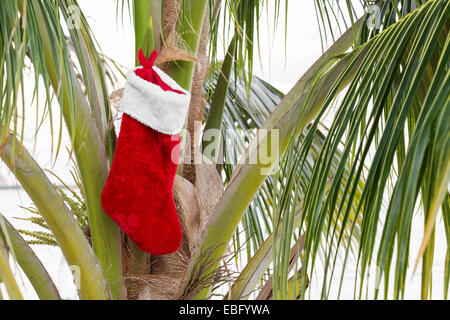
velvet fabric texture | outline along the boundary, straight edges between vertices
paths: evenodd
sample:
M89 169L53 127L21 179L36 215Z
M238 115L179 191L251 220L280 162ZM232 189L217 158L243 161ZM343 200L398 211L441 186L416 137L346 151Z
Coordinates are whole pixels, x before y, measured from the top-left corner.
M182 232L173 197L173 182L177 171L180 143L180 134L169 135L159 132L137 120L126 113L123 113L120 132L110 173L102 194L102 206L104 210L142 250L155 255L162 255L175 252L180 246L182 238ZM136 75L149 82L157 85L164 91L170 91L180 94L184 92L172 88L163 81L152 67L156 57L156 50L147 61L140 49L138 57L139 61L143 67L135 70ZM142 108L152 107L143 105Z

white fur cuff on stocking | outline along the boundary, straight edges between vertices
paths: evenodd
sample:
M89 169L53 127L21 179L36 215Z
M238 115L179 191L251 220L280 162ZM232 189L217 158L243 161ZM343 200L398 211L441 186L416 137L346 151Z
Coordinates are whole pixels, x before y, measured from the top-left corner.
M169 76L157 67L153 67L160 77L162 81L174 89L185 93L181 94L170 91L164 91L161 87L157 85L142 79L134 73L136 69L131 70L127 76L127 83L120 105L121 111L127 114L135 119L159 132L170 135L176 134L180 133L183 127L190 101L190 96L189 92L183 89Z

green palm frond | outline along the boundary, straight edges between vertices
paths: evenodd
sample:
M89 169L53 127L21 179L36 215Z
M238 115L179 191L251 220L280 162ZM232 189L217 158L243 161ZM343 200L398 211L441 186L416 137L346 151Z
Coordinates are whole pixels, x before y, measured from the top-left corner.
M361 40L361 31L367 28L365 18L358 20L304 76L281 102L264 124L263 129L281 129L280 150L284 157L281 163L287 165L279 189L272 202L275 232L282 235L280 247L275 255L274 298L285 298L287 285L291 276L287 271L290 245L300 233L305 235L304 253L298 262L302 267L300 296L305 299L307 278L312 278L318 259L322 261L323 270L321 298L330 298L331 287L337 288L339 297L350 256L354 256L357 263L355 278L355 297L359 298L371 291L376 298L384 277L384 296L388 297L392 288L394 298L404 298L406 274L409 266L411 225L412 214L418 201L422 201L426 224L423 248L427 247L433 237L438 210L448 193L449 171L448 120L448 24L450 5L447 1L436 0L427 2L405 15L392 11L393 23L386 24L379 33L374 33L364 42L345 55L346 46L352 34ZM269 178L260 175L260 169L266 166L261 162L248 166L258 155L263 143L252 139L241 164L237 167L221 201L212 216L208 227L212 229L228 221L227 229L219 235L207 231L200 246L205 250L213 243L224 240L230 230L236 230L256 195ZM310 153L315 147L314 138L327 120L331 123L311 167L311 175L303 187L303 198L298 190L303 186L294 174L298 168L306 170ZM422 297L429 297L431 263L425 261L422 266L423 270ZM294 224L297 204L302 204L298 234ZM369 282L369 267L377 267L377 278ZM334 116L327 118L328 113L335 103L337 107ZM343 268L336 268L338 259L343 259ZM196 298L204 297L209 293L204 289ZM269 132L266 142L274 137L274 133ZM392 265L393 282L389 277ZM378 229L383 236L377 240ZM301 143L296 139L305 135ZM338 97L342 90L346 95Z
M61 298L55 285L44 266L34 252L21 236L17 230L0 214L0 242L6 244L7 251L19 265L29 280L36 292L39 298L45 300L59 300ZM11 293L11 284L7 283L7 288L9 296L12 299L21 297L16 293ZM3 278L8 277L7 271L5 275L5 270L1 270L0 274Z
M0 216L1 222L0 220L1 225L0 234L0 269L1 283L3 283L10 299L19 300L24 300L20 289L12 271L9 260L9 253L11 245L6 243L4 235L4 225L3 216Z
M256 136L256 131L264 122L282 98L283 94L259 78L253 77L250 89L250 100L248 100L246 84L242 78L232 75L226 98L225 108L223 117L222 138L223 136L222 149L223 151L219 162L222 166L225 177L225 185L229 181L240 157L246 148L246 144ZM268 180L261 190L259 190L257 198L248 209L247 213L243 219L241 227L236 230L235 237L235 248L241 248L241 242L249 241L247 244L247 257L251 257L254 253L264 241L266 231L271 233L272 225L270 218L270 204L273 191L271 180ZM215 81L207 81L208 86L214 87ZM244 231L244 241L239 235ZM209 113L209 105L205 111ZM215 80L219 76L216 72Z
M356 19L354 18L358 15L356 11L364 8L364 0L355 1L323 0L314 0L314 4L317 22L323 50L331 44L334 43L339 36L353 25ZM368 3L366 0L366 6Z
M278 237L275 229L281 228L283 223L290 224L291 232L281 235L281 239L291 239L293 232L298 237L296 230L298 226L293 227L292 215L287 221L276 214L285 210L284 205L290 206L297 215L299 208L298 204L302 200L312 175L313 166L322 147L328 130L323 126L316 134L313 140L313 145L303 166L298 164L298 155L305 138L305 133L296 139L295 147L291 148L288 155L282 162L276 175L269 176L258 191L245 213L241 222L237 228L233 240L233 248L240 253L236 257L239 266L244 267L239 261L251 261L259 249L263 247L268 238ZM250 89L250 99L248 99L247 90L244 80L240 78L236 79L232 74L226 100L222 131L223 141L222 146L223 152L219 167L223 170L225 186L227 185L238 162L246 147L246 143L255 138L258 128L262 127L264 123L285 95L258 77L253 77ZM351 233L350 227L343 233L348 237L354 237L353 242L357 243L359 232ZM334 159L334 168L336 168L342 156L338 151ZM205 82L214 88L219 74L215 73L214 81ZM343 181L342 191L347 183L348 178ZM331 227L337 221L331 221L327 224ZM232 297L234 299L244 297L240 295ZM296 185L288 185L295 180ZM290 240L284 246L290 246ZM209 113L209 106L205 112ZM263 272L269 267L266 265ZM350 219L355 219L354 214ZM332 179L332 173L328 179ZM239 250L245 247L245 251Z
M423 208L428 219L424 239L424 246L435 225L438 209L447 193L449 178L449 151L448 138L450 122L445 120L449 113L448 26L450 3L443 1L430 1L372 39L373 44L338 109L318 159L314 166L313 175L306 194L302 226L306 233L305 255L301 260L302 266L312 274L319 244L326 231L323 227L323 222L334 217L342 218L344 224L349 224L348 215L354 207L363 220L358 253L359 275L355 275L359 290L355 293L359 298L365 290L368 267L376 262L377 274L375 288L379 288L380 282L385 278L385 297L388 297L390 267L394 267L394 298L402 298L405 291L405 281L410 253L411 220L418 198L425 202ZM365 183L360 199L355 198L356 183L352 181L347 185L342 201L337 198L343 176L343 169L349 162L351 166L351 177L356 181L361 177L365 177ZM327 197L322 196L331 168L332 160L329 156L334 153L342 147L343 156ZM344 242L341 231L339 241L331 240L328 245L325 271L331 268ZM313 134L333 99L333 90L308 134ZM331 278L325 280L322 297L326 298L332 282ZM384 196L389 198L387 212L383 213L382 205ZM422 286L422 296L427 297L429 282ZM382 239L377 243L376 236L380 226L381 221ZM393 193L388 191L389 179L394 187ZM312 144L304 144L301 149L306 152ZM434 172L433 179L427 180L430 170ZM396 46L386 46L385 43L396 43ZM432 266L423 263L425 270Z
M118 228L101 208L100 195L108 174L108 165L113 156L116 139L112 120L103 62L89 27L76 0L55 1L28 0L1 1L0 67L2 71L0 81L4 93L0 98L0 139L4 142L10 133L23 139L26 114L25 85L33 85L35 107L46 116L50 124L52 144L51 149L56 158L60 150L64 125L68 130L79 170L90 221L94 250L102 264L107 268L106 275L109 281L115 281L111 286L116 297L121 296L120 269L120 240ZM24 69L25 64L31 65L35 81L25 81ZM61 110L58 130L54 128L56 112L52 109L57 102ZM40 86L44 86L44 110L39 108ZM81 78L77 78L74 65L78 65L81 72ZM75 56L68 54L73 47ZM39 127L43 120L35 120ZM56 136L57 142L53 143Z
M239 273L227 298L243 299L255 296L262 287L267 289L266 299L306 299L310 293L309 281L318 279L321 299L340 298L345 276L353 275L354 298L404 298L407 290L407 276L421 263L421 298L431 298L435 262L437 221L442 220L446 236L443 297L448 297L450 266L450 200L448 186L450 179L450 58L450 2L442 0L385 0L369 1L313 0L323 48L333 44L286 95L254 76L252 70L260 32L260 18L265 9L273 19L274 35L284 14L286 36L289 1L231 0L182 0L176 27L181 45L193 57L197 51L203 20L210 18L210 78L204 85L208 100L206 127L221 129L223 139L217 165L225 186L224 194L210 218L189 263L182 285L194 283L195 272L202 269L212 280L228 244L234 249L230 259ZM26 209L34 215L26 219L40 228L36 231L18 230L31 238L30 244L59 244L68 261L82 268L82 298L123 298L120 231L101 208L100 197L114 152L116 140L108 88L116 86L117 65L103 54L76 0L16 0L0 2L0 155L35 203L35 207ZM31 108L36 109L35 132L47 121L51 132L51 156L56 158L60 152L63 129L68 130L75 157L74 188L55 176L60 187L53 185L21 143L29 129L26 124ZM36 286L48 280L48 275L21 236L10 224L2 220L0 243L0 275L11 297L22 298L7 259L12 254ZM117 15L128 10L135 26L136 46L148 50L159 45L161 21L162 0L117 0ZM194 61L170 61L167 72L185 88L191 87ZM411 249L414 213L423 220L422 244L417 253ZM279 162L266 164L259 156L261 150L279 148ZM35 291L44 297L60 298L51 281ZM205 298L223 288L204 288L196 291L194 298ZM217 60L221 39L230 52L222 65ZM88 226L91 232L92 249L81 229ZM31 84L34 100L29 105L25 93ZM198 265L203 251L209 253L206 265ZM277 139L280 145L273 147L269 143Z
M51 174L63 185L61 186L55 185L55 189L59 192L63 201L70 210L82 230L86 230L89 225L86 203L82 193L80 182L79 183L76 167L71 172L75 184L75 188L71 187L67 184L59 177L51 171L47 171ZM31 245L45 245L58 246L57 241L53 234L48 232L46 232L51 230L42 215L37 208L33 207L22 208L31 214L36 215L26 218L15 218L17 219L31 222L36 227L46 229L46 231L35 230L34 231L21 229L17 232L32 238L31 240L27 240L27 243ZM71 194L71 196L67 196L67 192Z

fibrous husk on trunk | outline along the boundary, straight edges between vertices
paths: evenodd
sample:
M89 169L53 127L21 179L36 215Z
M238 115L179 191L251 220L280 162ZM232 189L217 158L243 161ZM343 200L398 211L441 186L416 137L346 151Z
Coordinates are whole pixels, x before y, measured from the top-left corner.
M183 176L192 183L195 183L196 176L195 165L195 156L199 153L200 147L200 140L201 130L196 130L196 127L203 122L204 112L206 105L206 100L203 91L203 85L207 75L210 63L207 52L210 33L209 17L207 14L203 23L203 24L195 66L191 92L191 99L188 116L186 128L190 136L190 149L185 154L185 158L183 168Z

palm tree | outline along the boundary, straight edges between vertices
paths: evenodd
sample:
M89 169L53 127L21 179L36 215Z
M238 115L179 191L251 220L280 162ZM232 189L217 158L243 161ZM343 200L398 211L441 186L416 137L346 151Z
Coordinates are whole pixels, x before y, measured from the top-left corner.
M173 188L185 234L181 249L174 254L160 257L146 255L131 242L102 210L100 197L114 152L116 139L107 76L108 61L100 51L76 0L13 0L0 2L0 58L2 93L0 100L0 156L33 201L41 220L69 264L79 267L80 299L134 299L139 298L206 299L218 294L227 299L305 299L314 274L321 266L321 299L331 298L331 288L340 294L350 260L355 259L354 298L363 298L370 290L374 297L404 298L407 271L422 265L421 298L430 298L437 221L442 218L447 239L443 297L447 298L450 266L450 200L447 186L450 180L449 35L450 2L441 0L385 0L365 2L314 1L322 38L333 42L286 96L252 74L254 42L258 34L258 19L263 6L274 6L275 22L280 18L282 1L158 0L117 1L118 12L129 10L133 17L137 50L141 46L146 54L157 48L160 53L159 65L192 95L186 127L184 158ZM23 145L25 105L20 106L25 86L24 70L29 63L35 75L35 95L43 83L50 122L52 101L57 101L70 137L81 189L76 206L56 187ZM24 239L5 218L1 218L0 277L11 300L23 297L9 265L8 256L14 256L41 299L61 298L45 268ZM424 235L419 253L410 250L413 213L418 210L424 220ZM196 121L204 121L204 130L221 130L223 141L202 139L194 129ZM223 62L217 63L218 33L228 34L229 46ZM85 208L89 228L81 228L78 209ZM368 15L355 18L356 6L370 8ZM188 155L202 158L201 164L189 159ZM375 278L370 276L371 268L376 268ZM215 153L200 153L212 147ZM58 137L56 155L61 149ZM411 254L416 264L409 265Z

